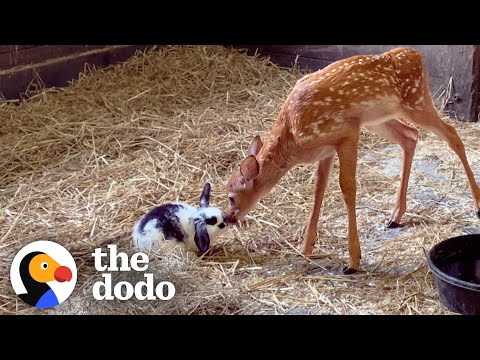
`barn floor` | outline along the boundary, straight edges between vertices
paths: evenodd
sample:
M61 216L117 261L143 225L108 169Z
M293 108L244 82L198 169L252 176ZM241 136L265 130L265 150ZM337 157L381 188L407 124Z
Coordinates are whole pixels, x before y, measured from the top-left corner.
M402 228L387 230L383 227L393 207L399 180L401 153L397 146L365 133L360 146L358 174L358 223L362 249L362 271L352 276L341 275L340 270L347 260L346 214L338 184L337 163L334 169L325 199L314 256L305 259L297 251L313 200L313 165L299 166L286 175L268 197L263 200L240 226L231 228L203 259L193 255L151 256L148 272L153 273L156 282L167 280L176 285L176 295L171 301L96 301L92 296L92 284L101 278L94 268L91 254L95 248L115 244L122 250L132 253L130 236L135 221L154 205L178 200L196 204L205 180L213 182L211 205L226 207L226 198L223 187L230 174L237 168L253 136L266 134L282 102L300 75L299 71L280 69L263 59L250 57L221 47L184 46L155 49L114 67L85 73L68 88L42 92L20 105L0 101L0 313L101 314L452 314L439 304L432 276L426 265L426 252L436 243L451 236L480 231L465 175L459 161L444 143L431 134L422 132L414 160L408 195L408 206ZM17 251L29 242L43 239L56 241L68 249L77 261L78 277L76 289L68 300L56 308L39 311L17 300L9 281L10 264ZM465 143L470 162L478 182L480 178L479 123L458 123L454 124ZM115 274L115 281L127 280L133 283L143 279L143 273Z

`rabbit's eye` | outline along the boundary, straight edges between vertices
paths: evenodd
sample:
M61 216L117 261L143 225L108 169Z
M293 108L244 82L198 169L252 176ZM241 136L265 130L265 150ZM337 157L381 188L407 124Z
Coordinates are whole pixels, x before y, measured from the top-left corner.
M221 229L222 229L226 226L225 222L222 223L217 226Z
M217 223L217 219L214 215L213 217L209 218L206 219L206 224L209 225L215 225Z

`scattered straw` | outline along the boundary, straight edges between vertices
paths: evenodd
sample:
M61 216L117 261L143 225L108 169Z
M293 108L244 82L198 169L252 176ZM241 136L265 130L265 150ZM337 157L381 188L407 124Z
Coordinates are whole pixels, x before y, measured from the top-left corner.
M138 55L127 62L101 70L88 69L68 88L40 91L24 103L0 102L0 313L137 314L435 314L449 313L440 305L425 259L425 250L446 237L479 230L464 172L457 159L444 143L430 134L423 133L415 156L408 197L408 211L404 218L405 228L386 231L384 225L393 206L399 182L401 154L397 146L365 133L360 146L358 176L358 222L362 247L362 273L345 277L338 272L347 260L346 214L338 184L337 163L326 194L316 251L322 255L304 259L297 251L313 201L313 166L299 166L286 175L268 197L260 203L241 226L230 230L205 257L172 255L161 258L152 256L149 270L157 281L170 280L177 286L177 294L173 301L128 301L96 302L91 295L92 284L100 277L93 267L92 249L118 243L120 249L131 253L130 236L134 222L154 205L176 200L196 203L205 180L213 183L211 204L222 207L227 204L223 188L228 176L237 168L254 134L266 135L282 102L300 75L299 71L279 69L267 60L217 46L161 47ZM79 275L77 287L68 301L56 308L39 312L17 300L9 281L10 264L16 252L27 243L40 239L54 240L65 246L76 259ZM479 124L455 122L464 142L476 176L480 180ZM114 275L132 282L143 279L141 273Z

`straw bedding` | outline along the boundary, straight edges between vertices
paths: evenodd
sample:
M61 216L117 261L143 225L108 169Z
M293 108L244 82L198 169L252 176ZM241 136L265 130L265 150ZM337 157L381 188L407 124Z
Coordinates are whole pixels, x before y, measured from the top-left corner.
M253 135L266 135L282 102L300 75L299 71L278 68L267 60L217 46L179 46L157 48L137 55L127 62L101 70L88 69L67 88L39 91L22 104L0 101L0 313L137 314L449 314L439 303L425 255L431 246L446 237L479 230L466 178L457 158L438 138L423 132L415 155L408 196L408 208L403 220L405 228L385 230L384 225L393 208L401 166L401 154L397 146L369 134L361 136L358 172L358 224L362 248L362 272L351 276L343 276L338 273L347 260L346 214L338 184L337 162L326 195L314 257L306 259L297 250L313 201L313 166L298 166L283 178L268 197L261 201L242 224L223 235L206 256L172 254L162 257L151 255L149 270L156 281L169 280L175 284L177 292L172 301L95 301L92 296L92 284L101 277L94 268L91 254L95 248L114 244L131 254L131 231L136 220L153 206L169 201L197 202L205 180L213 182L211 205L226 207L226 197L223 187L230 174L237 168ZM16 252L27 243L40 239L52 240L64 245L76 259L79 274L76 288L68 300L56 308L38 311L17 300L9 281L10 264ZM479 124L455 122L476 175L480 180ZM142 273L114 274L115 280L142 281Z

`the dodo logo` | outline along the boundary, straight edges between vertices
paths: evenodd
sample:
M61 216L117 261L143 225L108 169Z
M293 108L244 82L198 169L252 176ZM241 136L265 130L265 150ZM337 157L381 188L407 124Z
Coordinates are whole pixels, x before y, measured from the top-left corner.
M20 250L15 257L12 263L10 271L10 277L13 289L18 296L26 303L37 308L49 308L60 304L68 298L72 292L76 284L77 276L77 271L75 261L69 252L63 247L55 242L47 241L37 241L27 245Z

